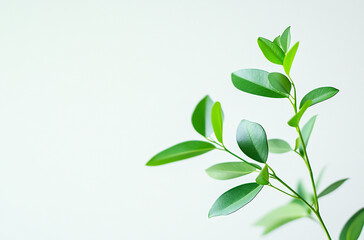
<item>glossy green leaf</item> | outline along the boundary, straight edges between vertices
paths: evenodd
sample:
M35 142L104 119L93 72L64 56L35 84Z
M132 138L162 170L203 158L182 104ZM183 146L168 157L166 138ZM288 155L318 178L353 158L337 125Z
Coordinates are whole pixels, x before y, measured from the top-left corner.
M288 78L284 75L280 73L276 72L269 73L268 78L268 79L272 87L279 92L284 95L288 98L290 95L291 87L291 83Z
M233 188L222 194L215 202L211 208L208 214L209 218L217 216L221 216L230 214L238 210L253 200L263 187L263 186L256 183L246 183L248 184L243 184Z
M283 62L285 55L280 46L269 40L261 37L259 37L257 41L260 49L265 57L271 62L279 65L283 65Z
M214 145L208 142L200 141L186 141L173 146L157 154L148 161L146 165L149 166L156 166L165 164L182 160L203 154L217 148Z
M358 211L347 221L342 230L340 235L339 240L355 240L359 239L359 237L364 226L364 208L363 208Z
M232 76L232 81L235 87L240 90L244 92L260 96L268 97L273 98L285 98L286 96L273 88L269 82L268 77L268 72L262 70L256 69L242 69L232 73L231 78Z
M269 138L268 143L269 152L274 153L279 153L277 154L284 153L292 151L292 149L290 145L285 140L279 139L270 139Z
M259 174L256 178L256 183L260 184L261 185L268 185L269 183L269 173L267 165L266 164L262 170L261 170Z
M342 179L335 182L330 185L321 192L318 196L318 198L325 196L339 188L344 182L348 180L348 178L344 178L346 179Z
M308 216L308 214L305 207L299 204L295 203L290 203L288 204L280 207L270 212L260 219L255 225L264 227L264 231L263 233L264 235L269 233L285 224L297 219Z
M214 103L212 99L207 95L198 103L192 115L192 123L195 130L200 134L205 137L209 137L212 134L213 130L211 120L211 110Z
M300 144L300 139L298 136L295 141L295 145L294 149L295 151L299 148Z
M220 143L223 143L223 116L220 102L216 102L213 106L211 112L211 119L213 130L217 139Z
M281 46L284 52L287 52L290 46L291 40L291 38L290 27L287 27L282 34L280 38L280 40Z
M248 174L256 171L256 168L255 168L248 164L244 162L224 162L226 163L221 163L214 165L207 169L206 168L206 173L212 178L219 180L226 180L235 178L246 175Z
M276 37L273 41L273 43L280 47L281 47L280 38L282 37L280 35Z
M259 162L264 163L266 162L268 155L268 146L266 134L263 128L260 124L246 120L242 120L239 125L237 131L236 136L237 142L241 150L249 157Z
M312 132L317 116L318 115L314 115L302 128L302 134L303 140L305 144L306 148L307 146ZM302 155L303 152L303 148L301 143L299 146L299 150Z
M311 100L312 102L311 106L318 103L326 100L336 95L339 91L338 89L331 87L322 87L313 90L306 94L301 101L300 105L300 109L307 101Z
M299 44L299 42L298 42L289 50L284 59L283 66L286 73L289 77L290 73L291 67L297 51Z
M304 113L311 104L313 102L310 100L308 100L297 113L298 114L296 114L288 121L288 125L292 127L298 127L299 125L300 120L302 117Z

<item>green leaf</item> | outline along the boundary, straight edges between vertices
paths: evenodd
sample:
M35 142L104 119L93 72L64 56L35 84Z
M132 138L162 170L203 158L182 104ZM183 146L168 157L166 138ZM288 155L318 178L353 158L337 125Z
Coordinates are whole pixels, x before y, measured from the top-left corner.
M288 48L289 49L291 41L291 38L290 27L287 27L282 34L280 38L280 40L281 46L284 52L287 52Z
M301 132L302 132L302 137L306 147L307 147L308 143L309 140L315 123L317 116L318 115L315 115L304 125ZM302 155L303 152L303 148L301 143L299 146L299 150Z
M299 180L297 186L297 193L304 199L308 202L313 202L313 198L314 198L313 194L308 191L307 190L305 187L303 182L301 181L303 180ZM302 200L298 199L295 199L290 202L296 203L301 205L305 208L308 213L311 213L311 209L308 207L307 206Z
M269 73L268 78L269 81L272 87L282 94L286 96L288 98L290 95L291 87L291 83L288 78L284 75L280 73L276 72L272 72L274 73Z
M282 37L280 35L276 37L273 41L273 43L280 47L281 47L280 38Z
M305 207L299 204L295 203L290 203L288 204L280 207L270 212L260 219L255 225L264 227L264 230L263 234L265 235L280 227L285 224L297 219L308 216L309 215L307 212Z
M309 100L313 101L312 102L311 106L318 103L326 100L336 95L339 91L338 89L331 87L320 87L322 88L318 88L311 91L303 97L300 104L300 108Z
M217 216L221 216L230 214L238 210L253 200L263 187L263 186L256 183L246 183L248 184L243 184L233 188L222 194L215 202L211 208L208 214L209 218Z
M300 120L304 113L311 104L313 102L310 100L308 100L297 113L298 114L296 114L288 121L288 125L292 127L298 127L299 125Z
M269 82L268 77L268 72L263 70L255 69L242 69L232 73L231 75L233 84L236 88L244 92L260 96L268 97L273 98L285 98L286 96L273 88Z
M216 102L213 106L211 112L211 119L213 130L217 139L220 143L223 143L223 116L220 102Z
M219 180L226 180L236 178L245 175L249 174L256 171L256 168L255 168L248 164L244 162L227 162L225 163L221 163L214 165L207 169L206 168L206 173L212 178Z
M316 183L316 188L318 189L322 180L324 173L326 169L326 167L323 167L320 172L317 178Z
M339 188L344 182L348 180L348 178L344 178L346 179L342 179L335 182L330 185L321 192L318 196L318 198L325 196Z
M298 136L295 141L295 145L294 149L295 151L299 148L300 144L300 139Z
M241 150L249 157L259 162L264 163L266 162L268 155L268 146L266 134L263 128L260 124L246 120L242 120L238 127L236 136L237 142Z
M268 185L269 183L269 174L267 165L265 165L263 169L260 172L256 179L256 183L257 183L261 185Z
M269 138L268 143L269 152L274 153L284 153L292 151L292 149L290 145L285 140L279 139L270 139Z
M205 137L209 137L212 134L213 130L211 120L211 110L214 103L212 99L207 95L198 103L192 115L192 123L195 130L200 134Z
M284 59L283 66L286 73L289 77L290 73L291 67L297 51L299 44L299 42L297 42L288 52Z
M344 226L341 232L339 240L357 240L359 237L363 228L364 224L364 208L362 208L353 215L347 222Z
M212 144L207 142L201 141L186 141L173 146L157 154L148 161L146 165L149 166L156 166L165 164L182 160L203 154L217 148Z
M260 48L264 56L271 62L279 65L283 65L283 62L285 55L281 48L277 45L269 40L261 37L259 37L257 41Z

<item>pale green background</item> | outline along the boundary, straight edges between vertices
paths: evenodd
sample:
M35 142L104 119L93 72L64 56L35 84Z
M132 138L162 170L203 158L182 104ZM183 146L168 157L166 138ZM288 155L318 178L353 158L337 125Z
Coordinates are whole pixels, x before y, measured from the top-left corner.
M266 128L269 137L281 137L293 142L296 132L285 124L292 114L289 104L284 100L272 100L245 94L232 87L229 73L240 68L254 67L275 71L281 68L266 61L258 48L256 40L259 35L272 38L291 24L294 41L301 40L292 72L301 96L312 88L329 85L339 88L340 92L336 97L309 110L304 118L320 113L309 146L309 152L316 175L323 166L328 165L323 186L343 177L351 178L341 189L321 201L322 213L333 236L337 240L338 233L349 216L363 206L363 112L363 74L364 36L363 1L195 1L119 1L106 0L92 1L21 1L1 1L0 15L0 238L6 240L91 240L95 239L168 240L207 239L250 240L260 239L261 229L251 226L257 219L269 210L288 201L287 197L267 188L247 207L228 217L207 220L207 213L214 200L226 190L254 177L247 177L225 182L218 182L207 177L203 170L217 162L234 160L220 151L187 161L156 168L148 168L143 165L154 154L166 147L184 140L200 139L190 124L190 116L196 103L208 92L213 99L221 101L225 114L225 136L227 145L238 152L234 135L238 122L243 118L259 122ZM320 227L307 219L288 225L266 238L271 240L294 239L325 239ZM293 186L299 178L308 178L303 162L293 154L271 156L269 162Z

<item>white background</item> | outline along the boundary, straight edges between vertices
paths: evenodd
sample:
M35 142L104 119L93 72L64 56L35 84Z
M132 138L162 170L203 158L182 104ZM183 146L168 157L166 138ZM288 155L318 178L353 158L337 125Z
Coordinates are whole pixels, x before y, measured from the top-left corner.
M241 68L260 68L270 71L281 71L280 67L265 60L256 43L257 36L263 36L272 39L288 26L292 26L293 43L299 40L300 46L291 72L298 88L299 97L318 86L334 86L341 90L333 99L310 108L303 121L315 114L319 114L309 145L309 153L316 176L323 166L327 166L323 187L340 178L351 177L342 187L321 201L322 214L335 240L347 218L363 206L363 108L363 74L364 36L363 1L191 1L150 1L146 0L132 1L80 1L21 1L0 1L0 238L8 240L34 239L38 240L147 239L157 240L218 239L241 240L261 239L261 229L253 226L254 222L268 211L289 201L286 196L267 188L250 204L233 215L212 219L207 219L207 212L217 197L226 190L241 183L253 180L255 176L220 182L209 178L203 170L215 163L235 160L221 152L212 152L200 157L160 167L148 167L144 165L155 153L178 142L200 138L190 125L190 116L197 102L206 94L221 102L225 113L225 141L235 152L239 152L235 140L235 129L242 118L261 123L265 128L269 138L280 137L293 143L296 136L294 130L285 124L293 114L287 100L275 100L249 95L234 89L230 79L230 73ZM273 240L290 239L326 239L319 226L306 218L287 225L265 238ZM293 154L270 156L269 163L293 186L301 178L309 179L303 162Z

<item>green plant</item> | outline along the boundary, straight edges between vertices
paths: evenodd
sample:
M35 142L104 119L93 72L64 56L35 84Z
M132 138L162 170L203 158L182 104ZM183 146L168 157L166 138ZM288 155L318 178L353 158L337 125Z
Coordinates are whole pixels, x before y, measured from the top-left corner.
M235 187L222 194L215 202L208 213L209 217L228 215L240 209L254 199L264 186L270 187L292 198L291 202L272 211L259 220L256 224L263 227L266 234L291 221L305 217L315 220L321 225L328 239L332 239L320 213L319 199L340 187L348 178L338 180L319 193L317 189L322 176L322 170L316 182L311 166L307 151L307 147L317 116L313 116L301 129L300 121L307 109L336 95L339 90L332 87L323 87L315 89L306 94L298 104L295 85L290 75L291 67L300 43L295 43L290 49L291 39L290 26L283 33L272 41L261 37L258 38L258 44L263 54L270 62L283 66L284 73L274 72L270 73L266 71L257 69L243 69L232 73L231 77L234 86L241 91L255 95L271 98L278 98L287 99L292 106L294 112L293 117L287 121L288 125L295 129L298 135L293 148L289 143L281 139L267 139L266 132L260 124L246 120L242 120L239 125L236 134L237 143L242 152L252 160L247 160L232 152L225 146L223 136L223 122L224 116L220 102L215 102L208 96L204 97L197 105L192 116L192 122L194 129L206 140L202 141L188 141L173 146L157 154L147 162L146 166L156 166L182 160L203 154L213 150L220 150L228 153L240 160L236 162L227 162L214 165L206 170L207 174L214 179L225 180L236 178L249 174L257 173L256 182L246 183ZM312 187L312 194L304 188L301 181L295 189L282 180L267 162L268 153L281 154L294 151L304 162L307 167ZM364 224L364 207L349 219L342 230L339 240L351 240L358 239ZM214 134L215 138L210 137Z

